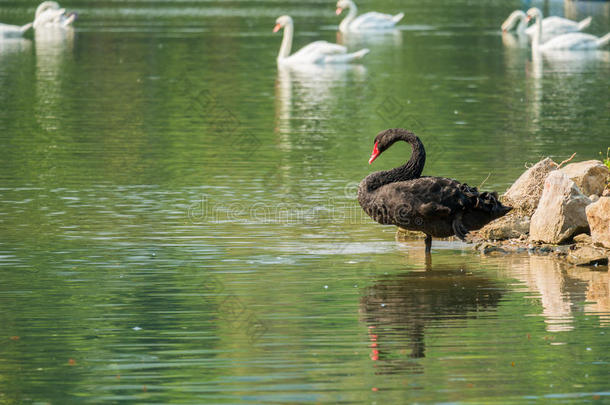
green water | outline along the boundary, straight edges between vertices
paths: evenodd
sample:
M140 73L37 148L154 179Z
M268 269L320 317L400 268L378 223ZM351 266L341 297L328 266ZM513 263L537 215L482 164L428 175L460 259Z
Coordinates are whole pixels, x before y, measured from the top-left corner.
M607 269L568 267L540 257L481 257L459 242L434 241L432 263L426 264L422 241L396 243L392 227L383 227L366 218L355 201L355 186L368 172L399 165L410 153L406 145L396 145L370 167L367 162L376 132L400 125L418 133L429 151L425 174L452 177L471 184L502 191L531 163L548 154L559 162L577 151L579 160L597 158L610 144L610 51L570 58L533 60L528 49L510 47L498 30L501 22L520 2L418 1L361 1L361 11L406 12L401 30L375 37L337 37L333 1L92 1L61 4L80 13L73 37L0 42L0 403L262 403L571 402L610 401L610 285ZM295 19L295 49L314 40L344 41L352 49L370 47L371 53L358 65L343 68L279 69L275 61L282 35L270 33L276 17L288 13ZM554 2L542 10L579 19L595 16L590 32L600 36L610 30L607 2L566 5ZM0 22L23 25L33 14L37 2L0 2Z

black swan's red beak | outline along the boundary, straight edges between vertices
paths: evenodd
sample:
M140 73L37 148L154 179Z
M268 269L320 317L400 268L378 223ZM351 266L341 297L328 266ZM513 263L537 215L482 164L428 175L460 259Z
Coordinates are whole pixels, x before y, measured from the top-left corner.
M370 164L379 156L380 152L378 148L378 142L376 142L373 149L371 156L369 160L369 164Z

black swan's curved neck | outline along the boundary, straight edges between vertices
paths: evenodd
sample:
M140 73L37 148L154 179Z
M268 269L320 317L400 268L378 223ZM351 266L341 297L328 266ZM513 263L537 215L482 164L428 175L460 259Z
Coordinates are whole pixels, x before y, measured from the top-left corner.
M412 148L412 153L410 159L403 165L387 171L381 171L373 173L365 179L367 191L370 192L384 185L396 182L414 179L420 177L424 167L426 158L425 148L419 138L411 132L401 129L393 129L387 131L389 132L386 139L381 138L379 142L383 142L386 144L384 150L388 148L397 141L404 141L410 144Z

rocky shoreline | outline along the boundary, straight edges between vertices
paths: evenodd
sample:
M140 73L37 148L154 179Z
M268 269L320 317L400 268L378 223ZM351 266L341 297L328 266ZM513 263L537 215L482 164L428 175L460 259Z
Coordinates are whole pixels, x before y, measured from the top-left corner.
M608 266L610 261L610 170L602 161L594 160L572 163L563 166L564 162L557 164L549 158L545 158L524 172L506 192L501 198L502 203L513 207L513 211L506 216L491 223L479 230L468 234L468 242L473 243L473 248L485 255L500 255L514 253L524 253L549 256L566 261L574 265L595 266ZM424 235L398 228L397 236L399 240L419 238Z

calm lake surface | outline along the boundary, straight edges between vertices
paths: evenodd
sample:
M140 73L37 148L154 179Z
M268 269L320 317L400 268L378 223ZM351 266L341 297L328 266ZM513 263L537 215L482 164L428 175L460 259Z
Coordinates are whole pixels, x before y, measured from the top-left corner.
M453 177L469 184L503 192L528 165L547 155L560 162L576 151L580 160L597 158L610 144L610 51L537 59L512 36L501 36L499 26L512 10L531 6L515 1L360 1L360 11L406 12L401 29L383 35L340 37L332 1L74 1L61 4L79 14L74 35L29 35L26 40L0 41L0 403L367 403L390 404L421 402L610 402L610 303L608 269L568 267L541 256L480 257L460 242L434 241L432 263L425 262L423 241L396 242L393 227L380 226L363 215L355 199L356 184L371 171L400 165L411 153L407 145L397 145L371 166L367 164L374 136L382 129L399 126L415 130L429 150L424 174ZM372 49L361 64L340 68L278 69L275 63L282 35L271 33L276 16L289 13L295 20L295 49L319 38ZM549 3L542 12L578 19L594 15L590 32L601 36L610 30L610 6L608 2ZM37 3L30 1L1 1L0 21L17 25L30 21Z

